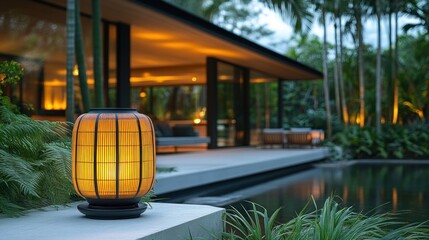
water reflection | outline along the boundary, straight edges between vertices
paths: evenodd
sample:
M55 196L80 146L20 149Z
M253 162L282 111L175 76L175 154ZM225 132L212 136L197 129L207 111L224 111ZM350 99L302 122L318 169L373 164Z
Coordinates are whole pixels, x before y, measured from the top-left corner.
M280 179L276 179L270 183L264 183L264 185L274 185L271 189L266 191L255 196L247 198L247 200L261 204L271 212L280 207L284 208L282 215L280 217L283 222L291 218L304 207L312 195L319 207L321 206L326 198L332 194L337 195L342 198L344 206L353 206L356 211L361 211L365 212L373 210L373 213L389 212L401 212L404 210L409 210L409 212L400 217L404 220L409 221L424 221L429 219L429 202L427 198L429 190L429 165L420 166L416 165L374 165L358 165L342 168L319 168L300 173ZM288 181L287 178L293 178L293 181ZM233 205L236 207L240 205L239 203Z

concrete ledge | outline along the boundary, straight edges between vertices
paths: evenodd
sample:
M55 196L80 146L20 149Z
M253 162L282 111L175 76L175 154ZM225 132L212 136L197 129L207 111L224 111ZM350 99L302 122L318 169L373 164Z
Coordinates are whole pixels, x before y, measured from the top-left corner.
M147 209L140 218L121 220L96 220L85 218L76 208L78 203L74 203L67 207L56 208L52 207L47 208L42 211L36 210L30 212L25 216L18 218L7 218L0 215L0 239L28 240L51 239L72 240L101 239L105 240L114 239L128 240L135 239L143 240L156 239L191 239L214 239L221 239L221 233L223 228L222 217L225 209L215 207L200 205L173 204L161 203L151 203L152 207Z
M175 172L157 175L154 188L157 195L213 183L275 170L318 161L327 157L330 154L326 148L308 149L266 149L244 148L235 148L227 150L213 150L206 152L199 153L179 154L168 156L159 156L157 166L164 167L173 167L178 170Z

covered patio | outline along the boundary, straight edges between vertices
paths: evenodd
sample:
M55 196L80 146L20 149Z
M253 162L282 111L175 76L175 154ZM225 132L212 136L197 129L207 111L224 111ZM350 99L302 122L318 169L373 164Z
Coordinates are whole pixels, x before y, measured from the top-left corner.
M155 194L158 195L201 186L238 178L287 168L319 161L328 157L329 153L327 148L297 149L261 149L249 147L242 147L238 148L234 148L210 150L202 152L183 153L177 154L157 155L157 167L164 168L174 168L174 171L158 173L156 177L156 181L154 186Z

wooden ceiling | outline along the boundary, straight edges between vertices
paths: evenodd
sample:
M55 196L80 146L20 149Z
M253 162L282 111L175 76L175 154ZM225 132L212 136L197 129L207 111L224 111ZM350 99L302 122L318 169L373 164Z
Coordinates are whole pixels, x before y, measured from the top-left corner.
M185 66L190 66L205 65L206 57L214 57L219 59L267 73L275 77L294 80L320 79L320 74L316 74L302 69L298 67L289 65L226 40L221 36L217 36L189 25L172 17L147 8L131 1L103 0L101 3L102 18L114 22L121 22L130 24L132 41L131 46L131 64L133 69L138 69L160 67ZM81 0L81 13L91 14L91 0ZM65 6L65 0L47 0L45 1L58 5ZM200 77L205 79L205 75Z

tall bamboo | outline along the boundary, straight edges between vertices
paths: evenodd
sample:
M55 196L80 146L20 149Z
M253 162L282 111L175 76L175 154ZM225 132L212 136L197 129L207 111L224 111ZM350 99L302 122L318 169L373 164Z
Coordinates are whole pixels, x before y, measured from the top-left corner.
M102 52L101 29L101 21L100 4L100 0L92 0L92 19L93 41L93 51L94 65L93 69L94 73L94 77L95 99L95 107L104 107L103 81L102 60Z
M78 73L81 93L82 97L84 112L88 112L91 107L91 101L90 94L87 82L86 66L85 61L85 51L84 47L82 29L80 17L80 7L79 0L75 0L75 8L76 32L75 36L76 56L76 61L78 68Z
M73 70L74 66L75 44L75 4L74 0L67 0L67 10L66 12L67 16L66 20L67 30L67 44L66 67L66 95L67 93L66 100L67 100L66 105L66 120L73 123L75 119L74 114L74 83Z

